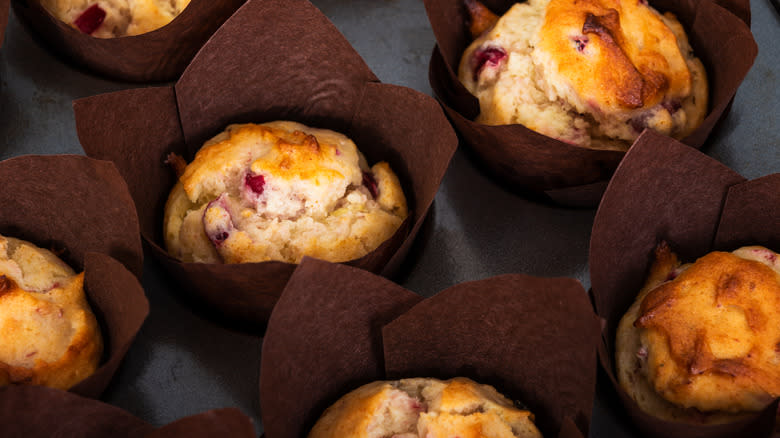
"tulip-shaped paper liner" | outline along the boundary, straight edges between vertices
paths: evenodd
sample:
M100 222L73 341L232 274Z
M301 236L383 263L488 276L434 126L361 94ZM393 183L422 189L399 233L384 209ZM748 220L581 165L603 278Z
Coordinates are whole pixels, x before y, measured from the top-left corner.
M294 120L311 126L336 130L352 138L370 162L387 161L398 175L409 205L410 215L395 235L367 256L348 263L389 276L400 265L422 223L457 145L457 138L435 100L407 88L380 83L337 29L315 8L306 1L252 0L242 7L203 48L174 87L129 90L80 100L74 103L79 138L88 155L114 161L126 179L139 212L142 233L156 255L175 278L184 284L189 295L238 325L254 329L263 327L295 264L272 262L226 265L179 262L166 254L162 238L163 208L176 177L164 162L171 151L191 160L204 141L222 131L229 123Z
M472 121L479 113L479 103L476 97L467 91L456 76L462 54L470 42L463 0L425 0L425 5L437 42L431 59L429 78L433 89L443 104L445 111L464 140L491 172L514 187L542 194L564 205L595 206L615 168L624 155L621 151L594 150L575 146L537 133L519 124L498 126L485 125ZM750 68L757 54L757 46L747 25L734 15L709 0L651 0L650 4L660 10L674 12L687 31L695 53L702 61L708 74L710 102L708 114L702 125L682 142L699 149L717 122L725 113L733 96ZM504 13L517 1L513 0L484 0L485 5L499 15ZM731 2L738 11L749 10L749 0L736 0Z
M104 340L104 354L99 367L94 374L70 389L75 393L91 397L98 397L109 383L149 311L148 303L138 279L141 274L143 256L136 213L126 184L113 164L80 156L23 156L0 162L0 204L3 208L0 218L0 234L29 241L41 247L53 250L77 272L85 271L85 292L101 327Z
M42 7L38 0L13 0L14 11L24 25L48 46L50 50L67 61L73 61L89 69L112 78L137 82L176 80L200 48L228 17L243 4L246 0L192 0L184 10L168 24L156 30L139 35L104 39L90 36L57 19Z
M75 268L80 267L83 263L85 253L89 251L103 253L119 261L137 277L141 276L143 256L138 220L134 205L126 184L113 164L76 155L55 156L21 156L0 162L0 203L3 207L0 216L0 233L13 237L31 241L42 247L64 253L58 255Z
M156 428L120 408L101 402L54 389L41 387L10 387L0 390L0 430L6 438L39 438L62 437L97 438L153 438L164 437L171 438L220 437L253 438L257 436L251 420L235 408L217 409L181 419L160 428Z
M606 322L600 359L623 401L628 413L648 436L659 437L676 436L697 437L766 436L774 418L773 405L756 419L726 425L702 426L661 421L643 412L616 383L614 369L614 343L618 322L633 302L645 281L655 247L662 240L667 241L683 262L691 262L713 250L731 251L745 245L762 245L777 251L780 247L780 173L749 181L716 161L683 144L647 130L636 142L617 170L605 193L594 221L590 249L590 266L592 289L597 312Z
M328 406L350 391L371 381L415 377L451 378L461 376L494 386L500 393L527 406L536 418L535 422L545 436L587 437L595 384L596 354L599 338L599 324L581 285L574 279L546 279L514 274L456 285L427 300L389 281L359 269L306 258L294 273L271 317L263 345L260 378L261 417L267 438L293 438L304 436Z

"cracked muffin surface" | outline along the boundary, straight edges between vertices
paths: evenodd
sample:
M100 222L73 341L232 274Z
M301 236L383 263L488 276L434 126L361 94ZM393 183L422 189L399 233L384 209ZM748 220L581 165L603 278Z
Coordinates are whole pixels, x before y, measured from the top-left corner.
M41 385L66 390L95 372L101 358L103 347L102 337L96 319L87 302L83 286L83 273L77 274L68 266L52 253L22 240L0 236L0 386L12 384L26 384Z
M542 438L533 421L534 417L529 411L520 409L489 385L483 385L466 378L456 378L445 381L431 378L414 378L395 381L378 381L360 387L342 397L325 411L309 434L307 438L381 438L385 437L404 438L445 438L455 436L462 438Z
M706 114L708 96L706 75L702 63L694 56L683 27L671 13L660 14L643 0L628 2L613 0L530 0L515 5L466 49L460 63L458 75L465 87L479 99L481 112L475 121L490 125L521 124L535 131L571 144L598 149L626 150L645 127L681 140L692 132L702 123Z
M762 410L780 395L780 270L779 255L764 247L754 246L740 248L732 253L712 252L691 263L682 265L667 245L660 245L646 284L619 324L616 343L616 369L620 384L644 411L663 419L708 424L724 423L741 419L748 414Z
M359 258L374 250L395 233L407 216L406 200L397 177L385 161L370 167L353 142L345 136L330 130L310 128L296 122L278 121L262 124L231 125L222 133L205 143L192 162L187 165L170 195L165 210L164 233L167 249L172 256L186 262L231 263L274 261L297 263L306 255L333 262L341 262Z
M190 0L40 0L41 5L54 16L65 23L85 33L98 38L109 38L138 35L155 30L168 24L188 6Z

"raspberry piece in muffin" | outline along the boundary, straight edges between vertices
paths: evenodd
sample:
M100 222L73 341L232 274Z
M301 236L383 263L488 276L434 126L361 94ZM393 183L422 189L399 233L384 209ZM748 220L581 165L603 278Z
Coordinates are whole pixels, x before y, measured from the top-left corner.
M106 13L99 5L95 4L90 7L83 12L74 20L74 25L83 32L90 35L98 29L105 19Z

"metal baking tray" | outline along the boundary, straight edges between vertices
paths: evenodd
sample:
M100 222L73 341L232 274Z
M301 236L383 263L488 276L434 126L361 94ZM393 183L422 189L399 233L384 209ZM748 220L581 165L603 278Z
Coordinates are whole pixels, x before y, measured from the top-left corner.
M427 297L454 284L509 273L519 273L547 277L572 277L589 287L588 246L595 210L565 208L537 202L510 191L484 171L466 149L461 148L455 155L427 219L401 274L395 280L405 287ZM192 312L188 305L177 298L175 283L147 256L142 282L151 305L150 314L103 399L157 426L210 409L235 406L254 419L259 433L258 379L262 338L230 331ZM23 154L84 154L76 135L71 103L73 99L127 88L150 85L122 83L101 78L72 66L37 43L11 14L0 59L0 160ZM768 0L752 1L752 29L760 50L754 65L738 92L731 110L702 150L749 179L780 171L780 18ZM342 0L312 0L341 31L383 82L401 85L432 95L428 79L428 61L435 42L421 1L417 0L361 2ZM611 388L600 374L592 418L591 437L637 437L637 431L627 420Z

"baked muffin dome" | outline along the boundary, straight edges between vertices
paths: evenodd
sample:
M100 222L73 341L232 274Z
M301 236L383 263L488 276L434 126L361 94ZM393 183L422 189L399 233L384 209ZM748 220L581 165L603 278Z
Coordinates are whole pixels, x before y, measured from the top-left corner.
M515 5L488 30L466 49L460 63L458 75L465 87L479 99L481 112L475 121L490 125L521 124L542 134L576 145L592 148L626 150L645 127L678 139L685 138L701 124L706 114L708 96L706 75L702 63L694 57L683 28L672 14L661 15L644 1L622 2L615 0L531 0Z
M415 378L396 381L379 381L362 386L344 396L326 410L309 433L308 438L379 438L383 437L410 438L443 438L455 436L462 438L540 438L541 434L533 423L533 416L530 412L516 408L511 401L499 393L491 386L478 384L467 378L456 378L445 381L429 378Z
M138 35L155 30L168 24L186 8L191 0L40 0L41 5L58 19L83 32L99 38L108 38Z
M353 142L343 135L329 130L310 128L298 123L279 121L262 124L232 125L205 144L181 175L166 204L164 232L168 253L184 262L231 263L278 261L297 263L306 255L333 262L353 260L368 254L393 235L407 216L406 201L398 179L387 163L381 162L370 168Z
M692 264L682 265L665 244L656 249L656 258L647 281L636 300L619 324L616 343L616 364L619 383L644 411L662 419L712 424L736 420L745 414L762 410L780 395L780 263L777 254L765 248L756 246L740 248L732 253L714 252L707 254Z
M27 384L42 385L65 390L94 373L98 366L104 345L97 322L87 302L83 287L83 273L77 274L51 252L14 238L0 236L0 386L11 384Z

